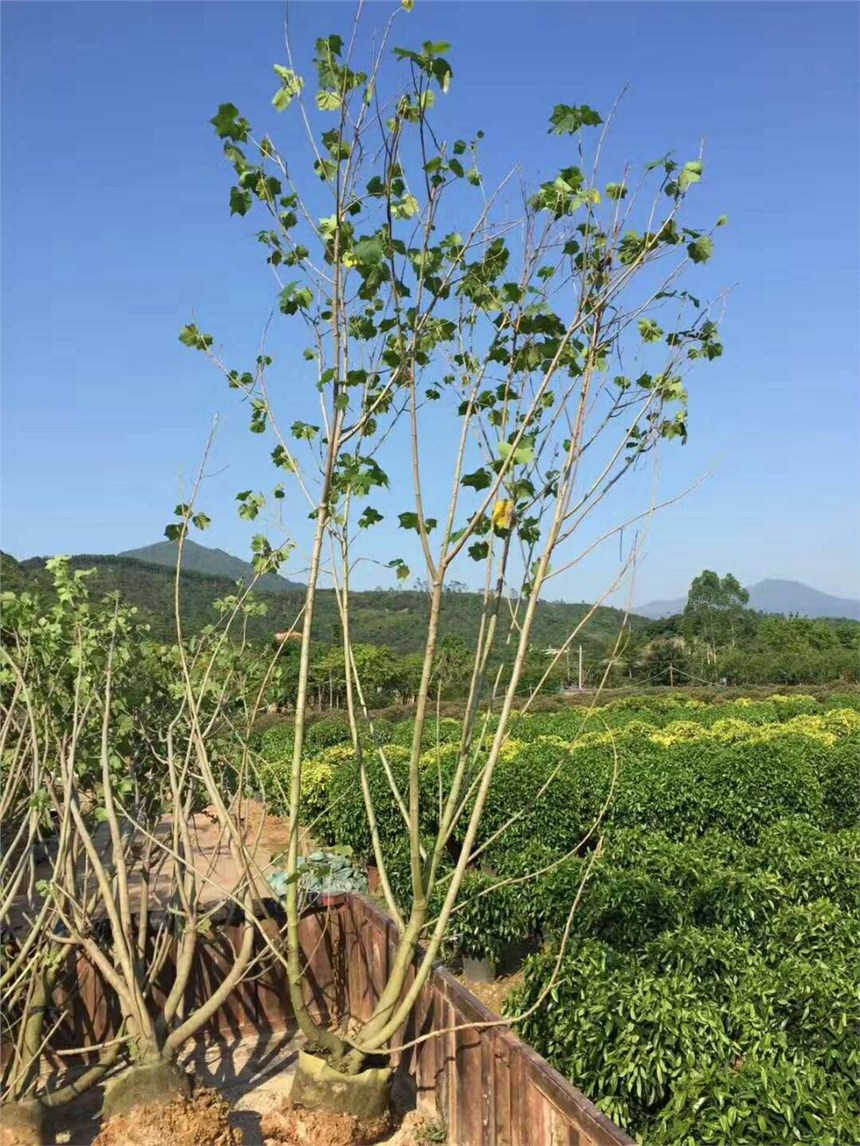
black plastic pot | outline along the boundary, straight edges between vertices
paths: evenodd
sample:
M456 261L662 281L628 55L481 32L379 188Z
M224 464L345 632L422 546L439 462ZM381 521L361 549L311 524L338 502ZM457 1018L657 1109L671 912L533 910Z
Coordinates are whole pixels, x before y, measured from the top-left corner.
M463 974L468 981L476 983L485 983L494 981L497 973L496 963L492 959L482 958L474 958L466 955L462 956Z

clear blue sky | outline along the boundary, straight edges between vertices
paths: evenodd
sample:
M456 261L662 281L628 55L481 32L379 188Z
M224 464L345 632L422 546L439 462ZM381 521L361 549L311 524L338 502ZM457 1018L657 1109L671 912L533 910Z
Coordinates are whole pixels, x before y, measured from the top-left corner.
M604 111L626 83L631 88L613 132L613 153L644 162L674 147L687 158L705 138L707 171L699 205L705 218L730 217L708 269L708 287L736 284L723 330L727 353L693 383L690 445L673 451L664 476L677 487L709 469L708 482L653 525L637 599L678 595L703 567L734 571L747 584L767 576L794 578L835 593L860 597L858 292L858 5L847 3L453 3L419 0L396 41L451 40L455 80L446 112L466 136L482 126L490 176L520 159L529 174L545 174L553 162L545 122L555 102L587 102ZM256 123L270 115L274 62L282 61L282 5L275 3L7 3L2 4L3 548L19 556L57 552L110 552L158 540L216 409L225 413L215 461L226 469L206 491L215 527L202 541L245 555L249 531L230 508L232 493L259 480L259 452L213 368L180 346L176 333L192 312L240 351L253 347L274 292L249 225L227 215L228 174L208 120L220 102L231 99ZM301 61L315 36L346 28L353 6L317 1L293 5L291 18ZM600 571L559 586L558 596L588 598L603 584ZM377 1L366 9L369 26L380 22L391 8Z

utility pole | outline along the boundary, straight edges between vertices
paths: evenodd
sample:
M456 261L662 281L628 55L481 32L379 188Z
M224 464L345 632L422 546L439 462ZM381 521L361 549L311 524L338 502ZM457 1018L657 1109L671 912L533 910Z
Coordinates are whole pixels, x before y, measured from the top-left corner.
M670 661L669 667L670 687L674 687L674 666Z
M578 683L579 691L583 691L583 652L581 643L579 644L578 651Z

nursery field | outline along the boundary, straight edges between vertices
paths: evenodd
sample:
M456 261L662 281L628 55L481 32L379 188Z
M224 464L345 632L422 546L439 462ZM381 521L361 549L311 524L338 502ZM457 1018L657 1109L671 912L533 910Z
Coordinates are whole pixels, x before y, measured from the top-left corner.
M519 986L505 1004L524 1038L644 1146L815 1144L837 1146L860 1141L856 1080L860 1069L860 983L856 955L860 938L860 826L860 719L857 697L792 695L708 703L682 696L634 697L596 707L515 716L495 775L460 905L452 916L447 953L499 962L525 939L532 943ZM354 859L366 865L373 855L356 759L346 722L330 716L310 725L303 782L314 835L324 844L351 848ZM409 845L389 781L406 788L412 723L378 721L365 734L364 767L378 813L378 829L392 890L405 902L410 894ZM422 826L429 840L438 827L438 798L458 760L460 724L451 718L429 723L421 763ZM260 735L260 782L273 812L283 800L292 729L280 723ZM480 775L480 751L469 766ZM452 865L460 845L450 842Z

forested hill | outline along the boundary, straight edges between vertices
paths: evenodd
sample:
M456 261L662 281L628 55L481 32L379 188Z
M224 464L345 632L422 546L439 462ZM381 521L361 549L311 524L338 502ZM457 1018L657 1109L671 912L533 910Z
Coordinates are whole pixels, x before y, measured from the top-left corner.
M187 538L183 547L183 566L185 570L228 579L234 582L241 579L249 584L255 575L252 565L220 549L203 546ZM177 545L175 541L163 540L148 546L120 552L117 556L152 565L165 566L174 571L177 560ZM301 585L274 573L267 573L257 579L256 590L263 593L281 593L302 589Z
M70 558L73 569L96 569L89 586L94 596L117 591L126 602L137 607L157 639L168 641L174 638L173 613L174 570L166 566L145 563L125 556L77 555ZM417 590L380 590L355 593L352 600L353 639L404 653L423 651L427 611L427 595ZM186 632L194 632L218 619L212 602L235 592L235 581L186 569L181 576L182 619ZM532 645L546 647L559 647L587 610L584 604L542 602L538 608ZM249 636L254 640L265 640L294 623L305 600L302 588L292 588L285 592L261 595L267 606L267 615L249 620ZM441 635L459 636L469 645L475 644L480 614L480 597L474 593L452 592L447 595L441 623ZM615 609L599 608L580 635L586 657L608 655L617 637L624 614ZM51 583L42 557L19 562L3 554L2 587L8 590L39 587L48 592ZM340 642L337 606L332 591L320 591L314 623L318 640L326 644ZM632 627L641 627L647 622L631 617Z

